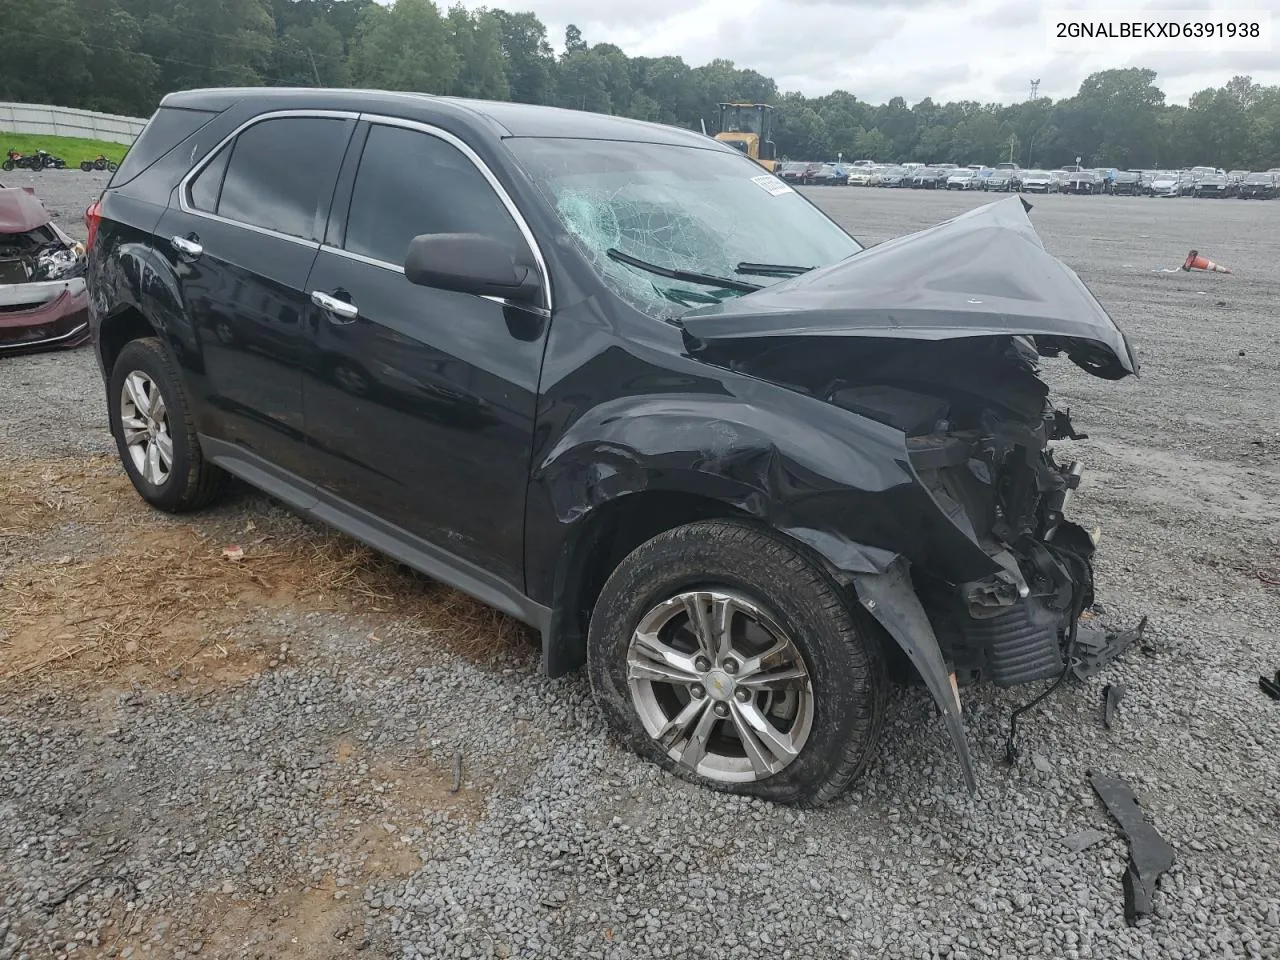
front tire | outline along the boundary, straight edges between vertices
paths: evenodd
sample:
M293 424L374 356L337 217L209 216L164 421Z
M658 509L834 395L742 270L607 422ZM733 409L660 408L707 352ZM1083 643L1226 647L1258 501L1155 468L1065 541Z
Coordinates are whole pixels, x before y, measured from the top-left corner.
M214 501L224 489L228 475L204 459L190 411L190 405L174 365L158 338L151 337L131 341L122 349L112 369L108 387L109 422L123 466L137 492L151 505L169 513L182 513L199 509Z
M805 553L773 532L742 521L704 521L672 529L643 544L622 561L606 582L591 618L588 641L588 670L594 694L614 730L632 751L685 779L723 792L747 794L782 803L816 807L834 798L867 768L884 722L888 684L877 626Z

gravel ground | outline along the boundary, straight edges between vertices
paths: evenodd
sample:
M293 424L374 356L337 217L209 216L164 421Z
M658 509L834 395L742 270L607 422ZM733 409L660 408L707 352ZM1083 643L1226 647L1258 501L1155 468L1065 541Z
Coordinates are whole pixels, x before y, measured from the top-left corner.
M181 681L182 671L136 675L126 684L61 676L0 687L0 960L26 956L579 957L1280 957L1280 706L1258 692L1257 675L1280 668L1280 594L1258 572L1280 573L1277 420L1280 203L1044 197L1031 215L1048 247L1075 268L1134 339L1144 376L1110 385L1062 363L1049 363L1048 378L1090 439L1071 444L1090 469L1073 511L1105 531L1097 573L1108 620L1123 626L1149 614L1149 652L1133 651L1089 684L1069 683L1024 722L1022 763L1001 762L1008 713L1029 691L965 690L965 711L981 784L977 797L965 794L943 730L922 690L897 696L880 758L854 792L826 809L805 813L693 789L618 750L603 731L583 677L540 679L531 647L501 651L477 664L370 605L343 613L250 605L222 643L271 656L221 678ZM90 351L0 360L0 471L34 459L70 461L112 451ZM1156 897L1157 916L1131 929L1121 913L1125 844L1085 780L1090 768L1128 779L1178 856ZM930 224L985 200L973 195L849 189L812 190L814 199L869 243ZM55 525L44 543L0 538L0 577L24 577L40 556L110 551L97 527ZM246 492L194 521L213 537L248 527L275 534L305 527L262 496ZM30 177L72 231L101 179L80 173ZM1192 246L1236 270L1235 276L1172 273ZM1114 730L1101 726L1101 688L1112 680L1128 685ZM1085 830L1104 838L1075 853ZM452 790L457 755L462 757L462 789Z

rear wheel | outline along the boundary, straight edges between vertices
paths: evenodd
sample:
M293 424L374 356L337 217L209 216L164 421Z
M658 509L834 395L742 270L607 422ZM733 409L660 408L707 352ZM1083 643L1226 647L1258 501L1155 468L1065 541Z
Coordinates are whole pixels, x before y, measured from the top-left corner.
M13 160L9 159L5 159L1 165L0 163L0 168L7 172L11 171L15 169L15 164Z
M162 510L174 513L196 510L212 502L224 489L227 475L204 459L190 412L190 406L174 366L157 337L130 341L121 351L112 370L108 390L110 425L123 466L138 493L149 503Z
M884 720L887 681L876 628L859 607L852 605L818 565L771 531L738 521L707 521L673 529L642 545L626 558L608 579L591 618L587 663L593 690L612 726L630 749L687 780L722 791L754 795L778 802L818 806L839 794L869 763Z
M80 169L85 172L92 172L95 168L95 164L91 161L86 161L80 162Z

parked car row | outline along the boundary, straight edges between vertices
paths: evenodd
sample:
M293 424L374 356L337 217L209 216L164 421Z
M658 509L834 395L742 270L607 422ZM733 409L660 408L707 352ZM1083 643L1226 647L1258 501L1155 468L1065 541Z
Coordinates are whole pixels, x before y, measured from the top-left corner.
M798 161L789 161L782 164L776 174L785 181L791 184L841 186L849 185L850 169L840 164Z
M1280 196L1280 168L1256 172L1238 170L1227 173L1209 168L1194 168L1184 171L1139 171L1141 193L1147 196L1172 197L1263 199L1275 199Z
M1195 167L1185 171L1121 170L1116 168L1066 169L1022 169L1006 163L993 168L980 165L933 164L869 165L846 168L830 164L785 163L780 176L794 183L830 183L859 186L920 189L981 190L989 192L1055 193L1086 195L1225 197L1248 199L1272 199L1280 197L1280 167L1263 172ZM819 173L824 167L839 170L840 176Z

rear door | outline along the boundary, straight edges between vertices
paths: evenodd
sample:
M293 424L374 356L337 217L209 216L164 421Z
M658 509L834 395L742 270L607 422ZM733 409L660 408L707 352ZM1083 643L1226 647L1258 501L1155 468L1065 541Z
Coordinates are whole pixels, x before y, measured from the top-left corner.
M335 184L355 122L354 115L317 111L263 115L240 129L186 177L156 230L176 265L189 322L199 346L202 371L190 378L208 415L201 427L215 438L241 447L292 473L306 473L301 376L302 324L307 308L306 281L322 239Z
M311 350L304 380L304 413L309 440L314 446L319 489L523 589L523 522L540 368L549 319L549 295L541 308L512 305L499 300L410 284L402 266L411 238L428 233L481 233L501 240L526 258L533 246L532 236L492 174L465 144L448 133L424 125L388 119L370 122L359 160L344 171L327 238L307 283L316 301L308 323Z

